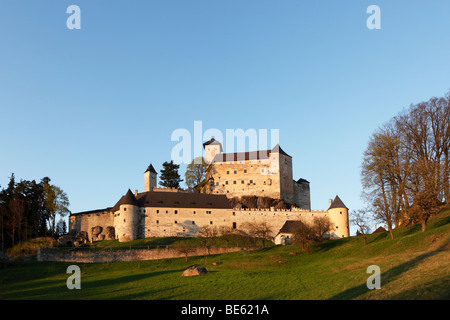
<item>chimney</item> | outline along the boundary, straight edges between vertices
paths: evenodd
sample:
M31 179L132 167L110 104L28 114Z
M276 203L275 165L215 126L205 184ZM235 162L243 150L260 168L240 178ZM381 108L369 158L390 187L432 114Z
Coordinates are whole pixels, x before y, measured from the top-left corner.
M329 199L329 205L330 207L333 201L332 199Z
M374 225L374 231L376 231L377 227L376 229L376 225Z
M138 193L138 189L135 189L135 197L137 197Z

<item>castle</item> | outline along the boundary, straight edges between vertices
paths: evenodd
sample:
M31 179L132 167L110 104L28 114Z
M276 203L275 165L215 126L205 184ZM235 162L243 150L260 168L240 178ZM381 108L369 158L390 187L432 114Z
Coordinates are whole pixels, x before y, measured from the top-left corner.
M349 237L348 209L337 195L334 200L329 199L329 209L319 211L311 211L309 182L305 179L293 180L292 175L292 158L277 145L272 150L238 153L222 153L222 145L217 141L212 139L204 144L205 160L209 165L207 172L208 185L204 193L195 193L190 190L157 188L157 172L150 163L144 174L144 192L133 192L129 189L113 207L70 214L69 220L69 231L73 234L84 233L90 241L106 239L117 239L121 242L142 238L176 236L193 237L205 226L230 228L245 233L250 223L266 223L270 229L276 243L284 243L289 237L287 222L301 220L311 221L315 216L328 216L333 224L333 230L324 236L335 238ZM277 199L289 205L289 208L262 207L254 208L232 206L230 199L244 196L254 196L269 199Z

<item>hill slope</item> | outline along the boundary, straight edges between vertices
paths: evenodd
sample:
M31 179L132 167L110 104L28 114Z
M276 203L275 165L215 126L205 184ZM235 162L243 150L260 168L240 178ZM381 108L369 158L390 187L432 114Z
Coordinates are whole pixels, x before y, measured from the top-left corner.
M0 270L0 299L113 299L244 300L353 299L450 299L450 209L429 222L428 231L422 233L420 224L396 229L393 241L387 232L368 236L366 246L360 236L320 243L313 246L311 255L307 255L297 246L272 247L250 252L239 252L209 257L206 262L204 257L191 258L186 263L184 259L98 264L78 264L81 269L81 290L68 290L66 286L68 263L33 263L10 264ZM366 285L367 278L371 275L366 272L369 265L378 265L381 271L381 290L369 290ZM180 277L183 270L193 264L204 265L211 273L200 277ZM213 265L212 261L221 261L219 265Z

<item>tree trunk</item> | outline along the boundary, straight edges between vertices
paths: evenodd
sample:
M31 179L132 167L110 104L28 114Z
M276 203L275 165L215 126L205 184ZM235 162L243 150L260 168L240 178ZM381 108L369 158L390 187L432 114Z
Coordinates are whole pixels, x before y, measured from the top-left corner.
M390 234L392 241L394 238L392 227L387 228L389 229Z
M422 223L422 232L428 231L427 230L427 220L425 219L426 220L422 220L421 225Z

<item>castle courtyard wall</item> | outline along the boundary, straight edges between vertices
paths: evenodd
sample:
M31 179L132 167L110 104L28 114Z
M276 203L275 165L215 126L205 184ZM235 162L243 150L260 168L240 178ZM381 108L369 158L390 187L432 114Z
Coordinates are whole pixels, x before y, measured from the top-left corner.
M72 229L76 233L83 231L87 232L88 237L89 241L97 240L98 239L93 239L92 228L100 226L103 229L102 234L105 234L107 227L114 227L114 217L112 212L106 210L92 213L90 213L73 215L69 217L69 233Z

